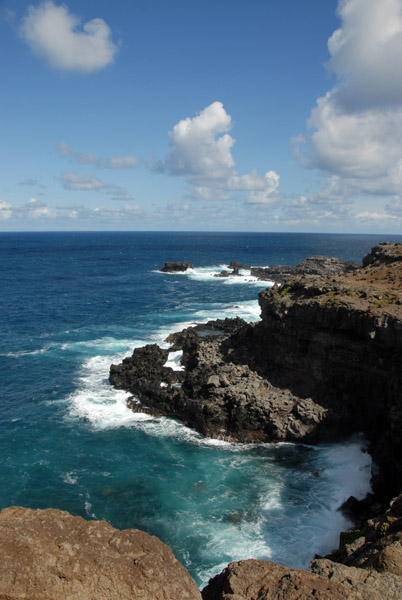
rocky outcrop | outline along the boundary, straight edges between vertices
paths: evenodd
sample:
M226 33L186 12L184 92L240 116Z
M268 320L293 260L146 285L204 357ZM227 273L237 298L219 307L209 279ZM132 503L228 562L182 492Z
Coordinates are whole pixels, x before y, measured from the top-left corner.
M340 547L328 557L345 565L377 571L383 573L392 573L402 577L402 494L391 501L388 510L362 522L359 529L341 534Z
M228 267L232 271L224 270L213 276L216 277L242 276L239 270L246 270L250 271L250 275L264 281L270 281L280 283L291 276L309 274L322 275L328 275L355 270L360 266L350 261L344 261L338 258L321 256L311 256L294 266L251 267L246 265L241 264L235 261L231 261Z
M177 272L183 272L187 270L187 269L191 269L193 268L193 264L188 262L176 262L173 261L169 262L165 262L165 263L164 267L159 270L162 272L174 273Z
M157 538L136 530L116 530L104 521L88 521L59 510L35 510L17 507L11 507L0 512L0 600L75 600L79 599L98 600L200 600L201 596L195 583L184 568L175 558L171 550Z
M250 559L229 564L227 568L218 575L213 578L202 592L203 600L308 600L312 598L319 600L400 600L401 592L402 578L391 574L381 574L361 569L346 567L327 560L315 560L311 565L309 571L293 569L274 563L266 561Z
M115 385L136 394L151 414L164 414L178 418L205 435L240 441L328 441L362 431L371 442L371 451L380 471L373 481L377 493L388 499L402 490L402 304L401 297L402 282L401 245L384 244L374 248L364 260L365 267L325 276L308 274L289 278L284 284L267 289L259 294L262 322L251 324L238 322L221 333L206 327L203 335L191 328L174 339L174 350L182 349L185 371L178 374L163 366L167 351L157 351L155 347L137 351L121 365L111 367L110 381ZM138 402L132 405L138 411Z
M350 261L344 261L334 257L316 256L311 256L294 266L251 267L250 274L262 280L268 280L280 283L292 276L304 275L306 274L323 276L353 271L357 269L359 265Z
M231 563L219 574L210 580L209 584L202 591L203 600L305 600L312 598L319 600L385 600L400 600L402 585L402 494L391 502L389 509L384 513L364 523L362 531L354 531L341 534L341 548L332 553L330 557L313 559L307 571L290 568L263 560L247 560Z
M297 397L288 389L274 386L264 375L256 370L248 350L253 334L253 328L240 319L226 319L187 329L168 338L173 343L172 350L183 350L182 361L185 371L175 371L165 365L169 351L152 344L135 350L132 357L124 359L123 364L110 366L110 381L117 388L128 390L140 398L141 404L134 398L129 405L134 410L148 412L153 415L166 415L178 418L204 435L242 442L265 441L303 440L316 441L319 424L325 420L326 409L307 398Z

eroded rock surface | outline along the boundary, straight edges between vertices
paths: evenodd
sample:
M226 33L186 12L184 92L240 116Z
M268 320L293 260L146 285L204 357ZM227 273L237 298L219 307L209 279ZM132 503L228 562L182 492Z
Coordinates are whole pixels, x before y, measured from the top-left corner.
M88 521L59 510L35 510L13 506L0 512L0 600L136 600L200 600L201 596L195 583L184 568L175 558L170 548L157 538L136 530L116 530L104 521Z
M394 575L383 575L361 569L346 567L327 560L314 560L309 571L293 569L274 563L250 559L229 564L220 574L213 578L202 592L203 600L309 600L313 598L317 600L400 600L402 579Z

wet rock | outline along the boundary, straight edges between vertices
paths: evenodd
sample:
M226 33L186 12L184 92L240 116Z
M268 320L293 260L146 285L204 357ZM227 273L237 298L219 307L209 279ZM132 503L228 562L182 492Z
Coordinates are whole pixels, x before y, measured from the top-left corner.
M160 271L169 273L182 272L186 271L188 269L193 269L193 264L188 262L176 262L170 261L172 262L165 262L165 263L164 267L160 269Z

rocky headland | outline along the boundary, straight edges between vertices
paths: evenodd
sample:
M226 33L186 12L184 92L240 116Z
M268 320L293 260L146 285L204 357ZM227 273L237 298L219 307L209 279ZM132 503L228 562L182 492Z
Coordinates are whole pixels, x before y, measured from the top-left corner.
M245 442L301 441L313 443L338 439L361 431L370 442L370 450L380 471L373 480L376 492L388 500L402 489L402 412L401 401L402 379L402 245L384 244L374 248L364 259L361 268L323 275L308 274L290 277L283 283L260 292L261 322L248 324L240 319L213 322L187 329L170 337L171 347L168 351L154 344L136 349L132 356L110 369L110 381L115 387L130 391L135 396L129 405L134 409L177 418L207 436ZM166 367L169 351L183 352L182 360L183 372Z
M360 267L356 263L349 261L344 261L335 257L315 256L311 256L294 266L280 266L276 265L268 267L254 267L245 265L232 260L226 269L215 275L217 277L242 276L240 272L246 270L250 271L250 275L262 281L274 281L277 283L281 283L291 276L310 274L317 275L325 275L353 271Z
M201 591L203 600L328 600L332 599L400 600L402 592L402 279L402 244L379 244L364 259L361 267L336 273L289 275L284 282L260 292L261 322L250 324L235 318L190 327L169 337L169 350L152 344L135 350L133 356L110 368L110 383L133 394L129 403L132 409L178 418L203 434L237 441L300 441L312 443L339 439L361 431L369 442L375 466L372 479L374 494L360 502L352 498L343 507L355 520L355 530L341 534L339 548L327 557L315 557L305 572L266 561L249 559L230 564ZM104 522L86 522L61 511L12 508L0 512L1 559L0 600L76 598L148 598L177 600L202 597L188 574L164 544L146 534L132 530L119 532ZM183 370L175 370L165 364L171 351L182 352Z

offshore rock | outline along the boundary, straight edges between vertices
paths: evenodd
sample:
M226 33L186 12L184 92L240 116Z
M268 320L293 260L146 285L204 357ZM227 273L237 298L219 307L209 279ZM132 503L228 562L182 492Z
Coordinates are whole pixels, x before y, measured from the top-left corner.
M157 538L136 530L117 530L104 521L86 521L80 517L74 517L67 512L53 509L35 510L18 507L12 507L0 511L0 600L78 600L200 600L201 596L195 583L186 570L175 558L171 550Z
M187 269L191 269L193 268L193 264L188 262L176 262L170 261L172 262L165 262L165 263L164 267L159 270L162 272L170 272L168 273L183 272L187 270Z

